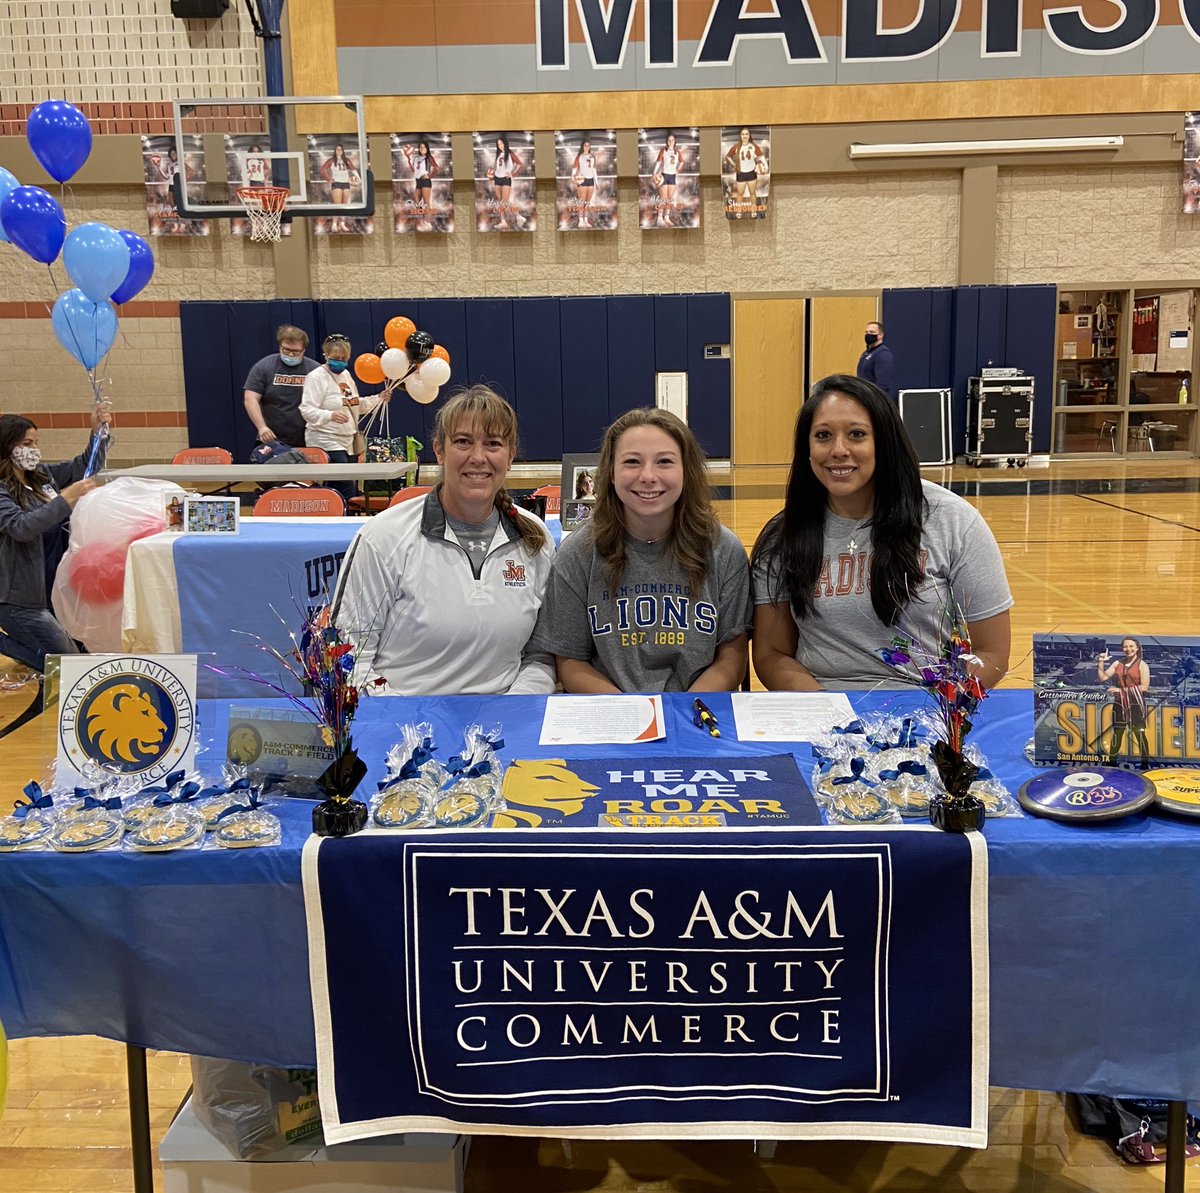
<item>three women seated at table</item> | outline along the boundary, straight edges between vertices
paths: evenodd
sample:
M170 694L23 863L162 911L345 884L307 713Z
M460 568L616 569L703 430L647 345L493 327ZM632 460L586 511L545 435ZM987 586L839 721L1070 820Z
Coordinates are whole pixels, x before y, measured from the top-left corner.
M897 676L878 653L898 632L938 652L953 609L965 615L985 686L998 682L1008 668L1010 596L998 547L982 517L963 500L920 477L917 459L892 402L870 383L837 374L817 384L800 410L784 510L764 527L749 563L738 537L720 524L713 509L703 452L689 428L663 409L639 408L622 415L605 433L595 478L595 513L555 554L542 523L513 504L503 485L517 448L516 415L504 400L480 385L454 398L440 411L433 443L444 481L422 501L404 503L368 521L347 552L335 601L334 619L358 643L356 679L383 679L376 691L409 694L550 692L558 681L568 693L735 690L747 673L751 630L756 671L767 688L805 690L896 685Z

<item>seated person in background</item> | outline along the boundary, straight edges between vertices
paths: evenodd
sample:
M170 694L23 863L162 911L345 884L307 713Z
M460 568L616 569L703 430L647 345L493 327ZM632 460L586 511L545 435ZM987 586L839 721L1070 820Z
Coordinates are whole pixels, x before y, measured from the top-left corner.
M555 654L560 682L568 692L593 693L734 690L746 673L751 609L747 555L736 535L720 525L713 510L704 454L691 431L673 414L657 408L639 408L622 415L606 430L596 471L596 508L587 524L564 541L557 554L532 646Z
M332 464L355 463L354 440L359 430L358 417L373 410L382 403L390 401L396 382L389 379L380 394L360 397L349 364L352 345L346 336L336 333L326 337L321 346L326 363L305 376L299 410L306 424L305 445L324 448ZM348 501L357 491L353 481L343 481L330 484Z
M265 444L279 441L292 447L305 446L305 423L300 411L301 394L306 376L321 366L304 354L310 337L300 327L284 324L275 331L278 351L261 358L251 368L244 384L243 400L246 411L255 427L258 441Z
M527 652L553 558L553 545L542 521L516 506L503 486L517 449L517 420L513 407L484 385L476 385L453 396L438 412L432 446L443 471L442 483L423 498L400 503L369 519L355 536L343 562L330 616L356 647L355 683L382 677L387 683L369 690L377 694L425 695L546 693L554 690L553 659Z
M111 417L107 401L92 407L92 436L82 454L64 463L42 465L37 426L29 419L13 414L0 415L0 631L0 652L42 673L47 654L78 653L78 646L56 619L49 605L50 580L65 547L65 529L76 502L98 484L94 478L83 478L96 446L96 430Z
M766 524L751 554L755 593L754 667L767 689L808 690L897 686L898 674L878 653L897 634L914 639L929 653L940 653L948 627L947 613L956 606L963 614L982 666L976 675L985 686L996 685L1009 667L1011 598L1000 553L991 531L976 510L943 487L921 480L918 462L895 405L872 383L838 374L818 382L799 411L784 509Z

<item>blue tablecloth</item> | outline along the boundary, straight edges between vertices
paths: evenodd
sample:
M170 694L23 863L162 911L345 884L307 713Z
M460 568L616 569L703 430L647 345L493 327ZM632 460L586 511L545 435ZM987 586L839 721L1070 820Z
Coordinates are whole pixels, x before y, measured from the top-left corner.
M215 696L261 699L267 691L240 672L243 668L294 690L296 684L282 678L279 666L262 648L265 642L284 653L290 648L289 635L300 623L306 606L326 603L335 588L343 557L360 523L339 521L256 522L247 518L236 536L182 535L174 542L173 555L180 611L182 650L207 656L229 674L215 679ZM557 517L546 521L556 544L561 536L561 525Z
M37 852L0 856L0 1015L11 1035L95 1034L159 1048L288 1064L313 1064L314 1049L299 869L311 804L283 801L284 843L279 849L139 855L118 852L71 856ZM1200 1099L1200 1020L1193 1001L1200 986L1200 954L1193 937L1200 914L1200 823L1154 813L1103 826L1075 827L1030 818L988 821L991 973L991 1081L1000 1085ZM542 697L459 698L366 700L354 738L372 770L362 790L372 789L398 722L429 719L444 750L470 721L504 724L505 758L549 756L539 745ZM1034 773L1020 753L1033 725L1030 692L993 693L978 718L976 739L1011 789ZM647 758L696 754L711 741L691 724L690 699L667 697L667 739L641 747ZM727 731L715 748L723 756L763 754L772 744L736 742L728 695L714 695L708 701ZM914 705L918 694L855 694L856 708ZM204 707L222 741L223 705ZM604 756L605 747L571 747L572 757ZM364 1013L388 1013L364 990Z

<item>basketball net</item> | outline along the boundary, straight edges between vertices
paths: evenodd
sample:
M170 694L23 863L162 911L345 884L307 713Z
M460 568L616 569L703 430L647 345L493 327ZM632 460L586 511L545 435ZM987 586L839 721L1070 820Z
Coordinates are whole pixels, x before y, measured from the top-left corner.
M281 218L291 192L287 187L269 185L238 188L236 192L245 209L250 222L250 240L259 242L281 240Z

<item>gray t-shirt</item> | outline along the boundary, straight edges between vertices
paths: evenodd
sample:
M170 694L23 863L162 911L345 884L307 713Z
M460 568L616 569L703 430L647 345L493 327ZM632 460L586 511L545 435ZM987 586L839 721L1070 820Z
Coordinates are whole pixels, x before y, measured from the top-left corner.
M477 524L466 522L446 513L446 521L458 542L466 551L470 559L474 577L479 580L496 528L499 523L499 512L495 508L483 523Z
M870 592L871 537L869 525L826 513L825 552L815 594L816 615L797 621L798 639L795 657L825 686L849 689L901 685L896 671L882 660L878 652L897 634L914 639L932 653L939 653L948 627L946 613L955 601L968 622L983 620L1003 612L1013 604L998 546L984 519L972 506L943 487L921 481L928 508L922 530L921 547L926 580L893 627L884 626L872 608ZM755 604L791 603L779 577L777 555L760 557L753 575Z
M611 587L605 564L593 546L591 529L587 526L564 540L556 555L536 627L528 648L588 662L625 692L685 691L712 662L720 645L750 630L752 619L748 563L743 545L731 531L722 527L710 557L709 570L701 590L693 595L685 572L661 543L648 544L626 536L626 567L619 586Z
M243 389L260 395L260 407L264 420L280 441L294 447L305 446L305 422L300 413L300 404L305 377L320 366L317 362L305 356L299 365L292 366L285 363L278 352L262 358L251 367Z

